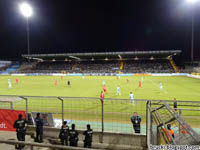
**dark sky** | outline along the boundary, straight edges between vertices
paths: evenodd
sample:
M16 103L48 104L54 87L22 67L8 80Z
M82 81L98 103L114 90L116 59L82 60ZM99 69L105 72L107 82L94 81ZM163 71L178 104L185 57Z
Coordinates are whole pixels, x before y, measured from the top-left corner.
M171 49L180 49L184 51L185 56L189 56L190 52L191 38L191 13L192 7L185 2L187 0L28 0L34 6L34 15L30 21L30 35L31 53L55 53L103 51L120 51L136 49L140 50ZM27 53L26 42L26 22L24 18L19 12L18 6L21 0L0 0L0 22L1 58L14 57L18 57L23 53ZM200 4L196 4L193 9L195 14L195 55L196 59L200 59Z

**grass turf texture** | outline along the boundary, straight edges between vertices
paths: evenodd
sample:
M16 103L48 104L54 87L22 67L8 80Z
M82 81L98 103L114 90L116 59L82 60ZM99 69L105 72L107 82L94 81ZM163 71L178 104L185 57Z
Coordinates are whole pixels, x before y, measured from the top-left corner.
M178 100L199 101L200 97L200 80L186 77L144 77L144 81L142 83L142 88L138 88L138 83L141 79L141 77L122 77L117 80L116 77L102 76L87 76L83 79L80 77L68 77L38 76L0 76L0 95L16 95L39 96L58 96L81 97L95 97L99 98L100 93L102 90L102 80L106 80L107 93L105 94L105 98L116 98L129 99L129 93L133 92L136 99L144 99L167 100L172 100L174 97ZM65 118L76 120L87 120L101 122L101 106L100 101L96 100L80 99L65 99L64 104ZM137 111L143 118L143 124L145 123L146 103L144 102L139 102L134 106L128 101L109 100L105 102L104 106L105 122L113 122L130 123L130 117L133 111ZM61 118L61 101L56 99L42 98L29 98L28 104L30 112L31 111L52 112L56 118ZM184 111L183 116L200 116L200 111ZM25 110L25 101L21 101L14 104L15 109ZM118 84L121 88L121 96L116 95ZM8 89L8 79L11 79L12 85L12 89ZM164 90L160 92L160 82L162 82ZM71 87L66 86L69 79L71 82ZM17 77L19 80L19 84L14 83ZM57 79L58 83L56 87L54 84ZM125 82L128 78L129 83Z
M138 88L138 83L141 79L141 77L122 77L118 80L114 77L106 77L108 76L102 77L86 77L83 79L80 77L63 77L63 79L60 77L44 76L22 76L18 77L12 76L0 76L0 95L18 95L41 96L59 96L82 97L99 97L100 93L102 90L102 80L105 80L108 92L105 96L105 98L129 98L129 94L132 90L135 96L135 99L144 99L167 100L171 100L175 97L178 100L185 100L198 101L200 98L200 80L186 77L144 77L144 81L142 84L142 88ZM116 96L117 87L120 84L122 96ZM8 79L11 79L12 83L12 89L8 89ZM160 81L163 83L164 91L160 91L159 86ZM71 88L67 87L67 82L69 79L71 82ZM20 80L18 85L14 82L17 77ZM55 80L58 80L58 84L56 88L54 85ZM129 84L126 83L126 79L129 79Z

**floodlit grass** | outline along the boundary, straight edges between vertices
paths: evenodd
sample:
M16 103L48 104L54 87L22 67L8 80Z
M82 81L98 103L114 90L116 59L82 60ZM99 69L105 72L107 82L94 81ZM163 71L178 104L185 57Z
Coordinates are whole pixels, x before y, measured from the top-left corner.
M96 77L90 76L83 79L80 77L63 77L63 79L60 77L44 76L22 76L18 77L12 76L0 76L0 95L14 95L49 96L60 96L83 97L99 97L100 93L102 89L102 80L105 80L108 92L105 96L107 98L128 98L131 90L134 94L136 99L145 99L168 100L172 100L175 96L179 100L187 100L196 101L200 100L200 80L186 77L144 77L144 81L142 84L142 88L138 88L138 83L141 79L141 77L122 77L118 80L114 77L109 77L105 76L105 77L100 76ZM122 96L116 96L116 88L120 84ZM12 83L12 89L8 89L8 79L11 79ZM163 84L164 90L162 93L159 88L159 84L161 81ZM67 87L67 82L69 79L71 82L71 88ZM14 82L16 78L19 78L20 82L18 85ZM58 84L56 88L54 85L55 80L58 80ZM126 83L126 79L129 79L129 84Z
M129 93L133 92L136 100L137 99L170 100L174 98L178 100L195 101L200 101L200 80L186 77L144 77L144 81L142 83L142 88L138 88L138 83L141 79L141 77L121 77L120 79L116 79L116 77L102 76L88 76L83 79L80 77L63 77L61 80L61 77L45 76L0 76L0 95L14 95L37 96L57 96L80 97L95 97L99 98L100 93L102 90L102 80L106 80L107 92L104 98L112 98L129 99ZM87 120L92 120L101 121L101 104L99 100L77 99L65 99L65 105L64 109L66 118L74 119ZM143 123L145 123L146 102L139 102L134 106L130 104L129 100L125 101L111 100L107 100L104 105L105 119L106 121L115 122L130 122L130 117L132 112L136 111L143 116ZM61 108L61 101L57 99L41 98L29 98L29 111L53 112L56 116L60 118ZM24 109L25 101L21 101L16 103L14 106L15 109ZM185 115L194 116L200 115L199 111L190 112L188 111L182 113ZM116 95L118 84L121 88L121 96ZM11 79L12 83L12 89L8 89L8 79ZM160 92L160 82L162 82L164 90ZM18 85L14 82L17 77L20 81ZM71 82L71 87L66 86L69 79ZM57 79L59 85L55 86L54 83ZM126 79L129 79L129 83L126 83Z

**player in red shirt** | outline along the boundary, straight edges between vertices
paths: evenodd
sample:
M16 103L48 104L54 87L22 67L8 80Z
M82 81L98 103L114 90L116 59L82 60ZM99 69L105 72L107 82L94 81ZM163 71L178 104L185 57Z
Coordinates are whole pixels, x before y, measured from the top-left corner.
M142 88L142 84L141 81L139 81L138 88Z
M107 89L105 85L104 84L103 90L105 94L107 91Z
M126 79L127 84L130 82L128 81L130 80Z
M16 84L20 83L19 82L19 79L17 77L16 79Z
M100 98L102 105L104 102L104 95L103 91L101 91Z

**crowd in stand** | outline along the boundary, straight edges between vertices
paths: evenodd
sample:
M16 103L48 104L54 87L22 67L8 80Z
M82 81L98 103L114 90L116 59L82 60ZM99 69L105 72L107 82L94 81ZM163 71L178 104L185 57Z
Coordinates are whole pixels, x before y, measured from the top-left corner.
M123 72L126 73L172 73L174 72L169 62L147 62L149 63L145 62L127 62L124 66Z
M119 61L70 61L64 62L66 61L44 62L39 62L30 69L26 70L22 68L20 68L19 72L32 73L36 72L39 73L58 73L62 72L71 73L118 73L119 71L123 73L173 73L174 71L168 60L164 61L152 61L148 60L150 61L124 61L123 64Z

